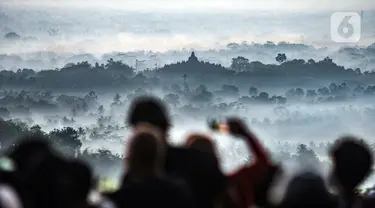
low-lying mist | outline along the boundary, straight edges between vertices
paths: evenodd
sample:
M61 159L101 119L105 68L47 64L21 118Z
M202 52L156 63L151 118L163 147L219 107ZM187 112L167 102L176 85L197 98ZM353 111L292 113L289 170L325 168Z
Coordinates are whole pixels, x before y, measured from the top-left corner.
M242 118L254 132L272 155L275 162L280 162L286 165L287 169L285 180L302 168L301 162L313 160L307 167L318 171L325 175L329 173L329 159L326 152L336 139L347 134L354 135L364 139L367 143L371 144L375 141L373 136L375 132L373 128L375 108L372 96L363 95L346 101L320 101L320 103L311 103L311 98L303 97L299 100L289 94L288 101L284 104L276 104L266 100L255 100L246 102L240 97L227 97L214 93L212 98L201 97L191 100L183 89L179 93L168 90L156 89L142 93L137 90L130 92L98 94L94 92L89 93L43 94L39 92L13 91L3 91L0 102L8 112L6 119L20 120L29 126L38 125L43 132L50 132L67 127L78 129L77 138L82 144L79 151L87 151L93 154L97 151L111 151L103 154L111 154L116 155L120 158L125 154L127 139L131 129L126 123L127 110L133 98L143 95L149 95L158 96L168 106L170 115L173 125L170 131L170 141L176 145L184 145L184 141L190 133L203 133L213 138L217 146L222 168L225 172L230 172L251 161L251 155L244 142L239 139L226 134L212 132L208 127L208 120L213 119L224 121L227 117L234 116ZM102 161L93 163L98 175L109 177L117 177L122 173L121 162L116 166L103 166ZM12 107L12 103L22 100L23 105L30 105L31 99L44 101L54 105L53 110L47 110L34 106L23 113L21 107ZM190 93L202 93L197 88ZM371 180L365 184L370 185Z

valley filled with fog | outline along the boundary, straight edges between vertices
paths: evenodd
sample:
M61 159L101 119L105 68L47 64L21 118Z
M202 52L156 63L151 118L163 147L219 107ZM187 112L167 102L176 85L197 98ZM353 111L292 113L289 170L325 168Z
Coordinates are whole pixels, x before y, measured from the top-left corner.
M133 69L120 61L109 60L105 65L91 65L87 62L80 62L58 70L36 72L26 69L15 72L5 71L0 72L2 79L0 97L0 115L3 119L1 129L2 147L10 146L21 136L28 133L48 135L65 154L74 156L79 152L83 158L93 163L99 174L114 176L120 173L119 169L129 128L125 122L129 105L134 98L144 95L156 95L168 105L173 123L170 140L180 146L191 132L203 132L213 137L218 147L224 171L230 171L250 160L244 143L227 135L214 133L209 130L207 120L214 119L225 121L226 116L239 116L244 119L278 161L297 166L300 162L313 161L308 166L314 168L323 167L323 173L327 173L329 164L326 152L336 139L347 134L359 136L372 145L374 141L375 86L371 84L375 73L363 73L342 68L327 58L319 62L299 63L295 61L286 61L277 65L272 65L273 69L268 74L260 76L256 71L236 69L236 63L243 58L234 58L231 68L225 68L219 65L201 62L193 53L186 61L154 70L136 74ZM305 75L299 75L301 69L292 70L302 64L315 70L315 76L328 76L314 69L314 65L320 66L326 72L334 73L337 79L312 79L307 87L297 82L282 81L291 79L298 80L303 79ZM271 75L286 65L291 65L286 70L290 76L275 78ZM246 82L238 77L257 76L258 82ZM212 80L213 74L229 81L227 85L217 77ZM354 80L347 80L345 73L351 73ZM246 68L252 69L250 63L244 62ZM167 70L172 70L179 75L170 74ZM206 82L196 81L205 78ZM103 77L104 72L110 77ZM280 81L275 83L266 80ZM169 79L171 75L176 79Z
M224 120L229 116L238 116L245 120L276 160L291 166L290 170L298 171L302 164L327 174L329 170L328 148L342 135L356 135L375 148L375 29L365 25L375 25L374 12L365 12L364 37L358 45L339 45L329 43L329 27L324 23L330 20L325 13L307 14L295 25L285 28L286 24L294 19L296 14L286 14L280 21L271 14L204 14L152 14L109 12L96 13L55 10L51 12L0 7L0 38L0 91L0 135L2 152L12 146L22 136L29 134L46 136L66 155L82 158L95 166L96 173L104 177L119 176L129 130L126 120L128 107L134 98L144 95L158 96L168 107L173 124L169 140L180 146L191 132L202 132L213 137L217 145L223 171L229 172L252 159L242 141L227 135L210 131L206 122L210 119ZM318 21L310 28L304 27L303 21Z

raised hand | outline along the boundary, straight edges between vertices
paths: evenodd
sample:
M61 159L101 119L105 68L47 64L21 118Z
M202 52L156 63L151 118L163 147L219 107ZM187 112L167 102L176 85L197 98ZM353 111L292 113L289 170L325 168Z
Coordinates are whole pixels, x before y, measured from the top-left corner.
M237 118L228 118L227 123L228 124L230 133L234 135L234 136L243 137L248 136L250 132L249 131L249 130L245 124L241 119Z

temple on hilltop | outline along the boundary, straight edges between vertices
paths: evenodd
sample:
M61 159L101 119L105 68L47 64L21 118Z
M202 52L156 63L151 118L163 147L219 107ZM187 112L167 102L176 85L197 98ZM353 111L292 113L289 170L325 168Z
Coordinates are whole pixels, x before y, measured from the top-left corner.
M195 55L194 51L190 54L192 55L188 58L188 62L198 62L198 59Z

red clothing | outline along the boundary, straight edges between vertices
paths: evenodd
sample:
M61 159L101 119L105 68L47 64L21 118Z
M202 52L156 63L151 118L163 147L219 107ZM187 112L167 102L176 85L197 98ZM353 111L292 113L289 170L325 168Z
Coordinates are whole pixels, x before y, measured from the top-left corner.
M252 206L254 202L254 190L256 183L261 181L266 172L271 165L271 163L262 145L257 140L253 134L246 139L254 155L254 160L253 164L247 165L243 167L239 170L227 176L229 180L229 182L234 188L240 204L242 208L248 208Z

